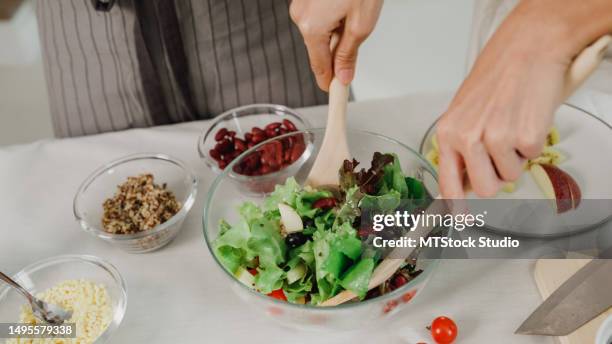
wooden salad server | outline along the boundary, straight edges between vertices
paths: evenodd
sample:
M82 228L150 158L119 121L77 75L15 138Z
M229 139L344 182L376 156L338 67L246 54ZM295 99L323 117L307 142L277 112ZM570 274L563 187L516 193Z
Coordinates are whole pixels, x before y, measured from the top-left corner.
M347 141L347 133L346 114L349 95L349 85L344 85L334 76L330 84L329 91L329 104L327 122L324 136L321 147L307 178L306 184L312 186L335 185L339 185L339 169L342 165L345 159L351 159ZM330 49L334 51L339 39L338 34L334 33L331 38Z
M582 85L584 81L588 78L601 62L607 48L612 41L612 35L605 35L583 50L573 61L569 67L565 77L563 98L564 100L573 94L576 89ZM405 260L412 252L415 248L396 248L388 255L397 258L385 258L374 270L368 286L369 290L378 286L391 277L404 264ZM320 306L335 306L351 300L358 296L349 290L344 290L335 296L323 302ZM416 238L427 236L433 228L429 227L417 227L410 232L410 236ZM435 213L443 202L439 201L440 195L425 212Z

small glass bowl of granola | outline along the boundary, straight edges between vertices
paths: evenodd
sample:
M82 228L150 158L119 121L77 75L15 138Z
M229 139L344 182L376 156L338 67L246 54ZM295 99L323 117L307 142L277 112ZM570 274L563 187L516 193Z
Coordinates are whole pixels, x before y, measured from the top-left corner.
M184 163L179 160L163 154L137 154L121 158L104 165L92 173L81 185L75 196L73 206L74 214L84 230L119 247L129 253L143 253L156 250L170 243L180 231L183 221L193 205L197 191L197 177Z

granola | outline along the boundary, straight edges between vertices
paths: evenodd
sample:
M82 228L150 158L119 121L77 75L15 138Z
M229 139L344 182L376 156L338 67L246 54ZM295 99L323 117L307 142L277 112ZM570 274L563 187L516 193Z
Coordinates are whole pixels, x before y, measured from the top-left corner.
M172 191L168 190L165 183L161 185L154 183L154 175L146 173L133 177L128 177L126 182L118 186L118 190L113 197L106 200L103 205L104 212L102 220L102 224L105 231L114 234L132 234L151 229L167 221L181 209L181 204L176 199Z

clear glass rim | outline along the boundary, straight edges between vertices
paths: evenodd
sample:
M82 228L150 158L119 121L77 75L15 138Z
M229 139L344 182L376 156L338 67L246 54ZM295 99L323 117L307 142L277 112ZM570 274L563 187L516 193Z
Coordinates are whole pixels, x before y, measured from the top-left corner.
M106 340L114 333L121 323L126 312L128 299L127 290L127 285L124 279L116 267L109 262L101 258L90 255L66 254L47 258L28 265L13 275L13 279L20 280L21 277L28 276L33 273L51 266L57 265L69 262L74 262L90 264L102 269L111 276L120 291L117 306L113 311L112 321L96 340L96 343ZM3 286L0 290L0 301L4 299L8 293L13 289L8 286Z
M247 155L258 149L269 142L294 135L303 134L311 134L315 132L323 133L326 128L312 128L289 133L266 140L251 148L244 152L231 162L223 172L218 175L210 186L204 208L202 220L204 237L206 245L217 266L230 281L238 284L250 294L272 304L304 310L312 310L330 312L341 309L348 309L376 302L394 299L398 297L425 279L428 278L438 265L440 259L428 259L428 267L416 277L401 287L383 295L367 300L356 302L349 302L331 307L325 307L307 304L297 304L286 302L269 297L248 287L235 278L235 276L225 269L215 254L213 249L212 242L215 238L209 237L207 230L207 219L210 212L211 203L214 192L222 181L232 170L234 165ZM432 165L418 152L406 145L394 139L384 135L363 130L348 128L347 133L356 133L374 136L395 144L411 152L425 167L437 183L438 176ZM452 235L452 229L450 229L448 235Z
M198 179L194 172L182 161L166 154L158 153L139 153L126 156L112 161L98 168L87 177L79 187L74 197L73 204L73 212L76 219L84 230L104 239L115 240L130 240L143 238L160 232L183 220L189 212L194 204L198 189ZM181 169L191 182L190 189L186 197L182 201L182 206L180 210L166 222L160 224L149 230L133 234L117 234L109 233L88 222L81 213L80 208L80 197L95 180L110 169L135 160L162 160L173 164Z
M211 170L218 174L222 173L224 170L220 170L213 159L209 157L208 153L204 149L204 143L212 136L214 131L219 124L227 120L231 117L234 117L236 112L259 108L265 108L273 110L273 112L282 112L295 118L300 121L305 128L304 130L311 129L311 125L309 121L295 110L286 106L277 104L260 103L237 107L229 110L216 117L212 122L207 130L202 131L198 138L197 150L200 157ZM257 180L276 175L279 172L273 172L268 174L260 176L248 176L248 180ZM237 160L240 157L236 157L232 162ZM228 165L225 170L226 170L230 167ZM250 114L255 116L258 114Z

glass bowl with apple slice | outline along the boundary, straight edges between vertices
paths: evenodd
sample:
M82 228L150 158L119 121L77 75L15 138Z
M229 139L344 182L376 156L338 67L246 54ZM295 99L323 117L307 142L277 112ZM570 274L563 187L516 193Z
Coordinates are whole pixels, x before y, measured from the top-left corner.
M612 168L612 161L609 157L609 153L612 149L612 127L606 122L585 110L569 104L563 104L556 113L554 125L549 134L541 156L526 163L525 172L516 182L507 184L493 199L481 200L471 192L467 196L471 211L478 213L488 210L485 228L499 233L529 237L560 237L582 232L596 227L612 219L612 179L610 175ZM438 165L438 148L435 134L436 120L429 128L421 142L419 151L436 169Z

